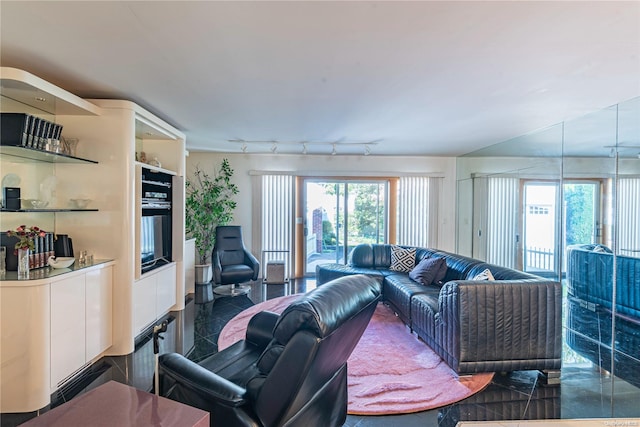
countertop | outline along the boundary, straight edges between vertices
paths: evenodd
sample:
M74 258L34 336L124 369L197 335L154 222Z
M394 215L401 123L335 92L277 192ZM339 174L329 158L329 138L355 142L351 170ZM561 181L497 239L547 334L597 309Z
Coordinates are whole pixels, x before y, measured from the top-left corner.
M70 274L93 268L102 268L114 263L113 259L95 259L92 264L79 265L77 260L68 268L55 269L50 267L46 267L30 270L28 278L18 278L17 271L8 271L3 275L0 276L0 286L7 286L19 284L22 286L27 286L38 285L51 282L51 279L59 280Z

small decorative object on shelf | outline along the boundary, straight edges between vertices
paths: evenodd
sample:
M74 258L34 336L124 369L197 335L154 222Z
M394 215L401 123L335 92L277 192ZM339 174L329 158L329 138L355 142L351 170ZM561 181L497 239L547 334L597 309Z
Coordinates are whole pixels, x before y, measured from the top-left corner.
M30 251L28 247L26 248L21 248L17 249L17 272L18 278L29 278L30 262Z
M71 156L76 157L77 151L77 146L79 142L80 141L76 138L64 138L63 136L62 141L63 139L63 145L64 153Z
M17 258L17 269L19 278L27 278L31 268L38 268L44 266L44 256L45 252L49 247L48 243L50 239L48 236L52 236L52 233L48 233L36 226L29 226L22 225L13 230L8 230L6 233L8 237L16 237L18 240L14 247Z
M151 165L160 168L161 166L161 162L157 159L159 158L155 157L148 163Z

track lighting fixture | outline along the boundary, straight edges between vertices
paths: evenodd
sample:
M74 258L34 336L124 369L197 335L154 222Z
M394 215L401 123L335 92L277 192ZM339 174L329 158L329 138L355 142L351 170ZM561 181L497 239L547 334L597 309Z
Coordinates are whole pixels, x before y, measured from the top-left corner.
M334 141L289 141L267 140L255 140L231 139L227 142L237 143L241 144L241 151L247 154L249 145L270 145L269 151L274 154L278 154L278 150L283 151L283 154L293 154L297 153L308 154L322 154L327 152L323 150L314 150L312 146L331 146L331 155L337 155L339 146L340 146L340 154L345 155L352 155L358 153L352 149L359 145L364 147L363 155L367 156L371 154L371 147L377 144L381 139L364 142L349 142L342 139ZM301 147L301 151L287 149L288 146L292 146ZM260 150L255 151L260 153Z

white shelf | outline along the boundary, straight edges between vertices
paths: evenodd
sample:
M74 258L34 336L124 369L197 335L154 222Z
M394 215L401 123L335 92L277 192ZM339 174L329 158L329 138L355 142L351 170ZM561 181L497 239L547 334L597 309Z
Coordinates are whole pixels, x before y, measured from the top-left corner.
M0 67L0 90L4 98L2 107L3 113L18 108L18 105L13 106L10 100L20 104L26 105L34 109L55 115L100 115L101 108L30 73L19 69L8 67Z

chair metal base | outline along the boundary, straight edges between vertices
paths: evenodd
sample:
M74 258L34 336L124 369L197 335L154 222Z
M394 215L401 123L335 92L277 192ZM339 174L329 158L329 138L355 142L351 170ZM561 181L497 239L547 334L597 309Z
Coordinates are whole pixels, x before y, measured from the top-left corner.
M213 291L215 294L223 296L229 296L233 297L236 296L244 295L250 292L251 287L247 285L221 285L214 288Z

